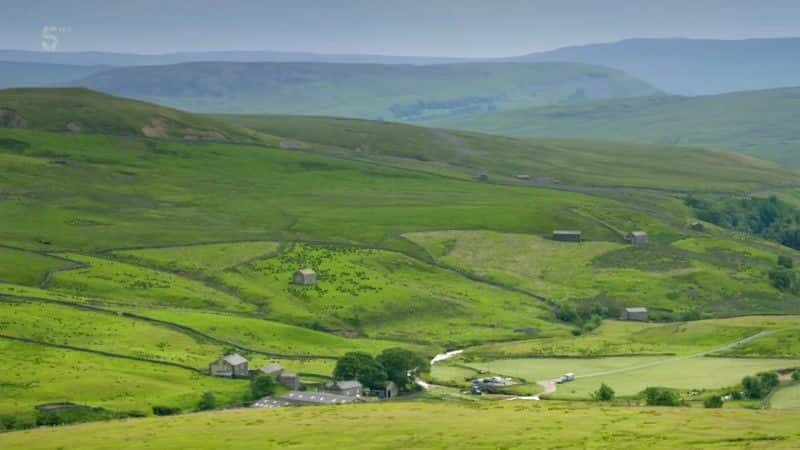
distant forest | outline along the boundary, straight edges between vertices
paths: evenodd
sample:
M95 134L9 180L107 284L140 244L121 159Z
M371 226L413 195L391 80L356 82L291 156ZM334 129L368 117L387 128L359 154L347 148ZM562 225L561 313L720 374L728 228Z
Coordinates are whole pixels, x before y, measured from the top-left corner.
M723 227L753 234L769 240L775 241L794 249L800 250L800 209L773 196L766 198L733 198L709 200L688 196L685 201L692 208L700 219Z

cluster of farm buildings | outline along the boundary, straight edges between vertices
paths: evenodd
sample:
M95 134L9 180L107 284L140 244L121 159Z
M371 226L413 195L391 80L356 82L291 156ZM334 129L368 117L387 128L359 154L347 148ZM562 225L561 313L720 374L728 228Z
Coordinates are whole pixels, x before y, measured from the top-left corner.
M232 378L250 378L256 376L265 375L274 379L278 384L286 388L290 391L278 398L267 397L259 400L252 405L256 407L273 407L299 405L345 404L367 400L364 387L358 380L344 380L332 381L316 387L318 391L307 390L310 386L305 386L297 373L288 372L279 364L269 364L256 370L251 370L247 359L235 352L224 356L209 365L209 374L213 376ZM375 398L384 399L390 399L396 397L399 392L398 386L389 380L382 389L371 389L369 393Z

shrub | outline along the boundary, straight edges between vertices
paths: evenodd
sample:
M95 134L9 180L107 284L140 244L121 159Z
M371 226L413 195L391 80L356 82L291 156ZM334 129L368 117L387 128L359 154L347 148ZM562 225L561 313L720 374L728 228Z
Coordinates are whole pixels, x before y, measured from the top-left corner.
M779 385L779 378L776 372L766 372L758 374L759 380L767 393Z
M181 412L180 408L175 407L163 406L153 406L152 408L153 414L160 416L167 416L179 414Z
M751 376L743 377L742 384L743 390L746 397L753 399L759 399L763 398L766 394L764 387L758 377Z
M681 406L683 402L677 392L670 389L658 387L648 387L643 392L647 406Z
M795 381L800 381L800 370L797 369L793 371L792 378Z
M723 401L721 396L716 395L708 398L704 401L704 407L707 408L722 408L723 404Z
M793 259L789 256L784 255L780 255L779 257L778 255L777 265L784 268L791 269L794 267L794 263Z
M216 408L216 400L214 394L211 392L205 392L202 396L200 401L198 405L198 409L202 411L212 410Z
M592 393L592 398L597 401L610 401L614 400L615 396L615 391L610 387L603 382L598 389Z
M276 387L276 382L270 375L259 375L251 379L250 384L251 395L254 400L274 394Z

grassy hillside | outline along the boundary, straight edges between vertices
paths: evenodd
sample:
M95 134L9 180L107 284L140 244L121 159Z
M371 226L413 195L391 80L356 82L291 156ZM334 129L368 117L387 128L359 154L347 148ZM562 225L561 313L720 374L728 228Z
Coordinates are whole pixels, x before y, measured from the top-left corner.
M90 76L73 84L104 92L146 100L195 111L212 112L314 114L393 120L418 120L431 117L604 98L615 98L655 94L660 91L621 72L602 67L567 63L524 64L510 63L485 64L477 63L425 66L360 64L198 62L172 65L117 68Z
M722 95L693 97L663 96L601 101L578 104L495 112L475 116L431 121L432 125L519 137L575 138L641 142L669 145L708 147L728 149L781 163L800 164L800 142L797 131L796 117L800 109L800 87L762 91L740 92Z
M170 418L95 424L11 433L0 435L0 443L4 448L38 450L62 448L87 450L155 448L168 449L190 448L213 449L281 448L287 445L300 449L327 447L358 449L396 448L577 448L658 449L692 449L713 448L720 449L755 448L788 449L796 447L796 411L707 410L679 408L612 408L587 404L567 404L559 402L433 403L391 403L295 409L229 411ZM364 429L382 429L365 438Z
M673 236L659 236L658 226L638 222L639 227L652 230L651 244L640 247L608 242L585 242L580 244L557 242L535 236L473 231L444 231L408 234L408 238L429 250L439 262L483 276L495 282L526 289L560 301L586 305L590 309L595 305L603 305L616 318L624 307L643 306L667 313L692 311L696 313L734 315L743 311L766 313L800 313L800 297L796 294L777 291L769 281L768 272L775 264L776 256L753 245L700 236L678 239Z
M226 125L207 118L152 104L119 98L80 88L19 88L0 90L0 128L10 127L65 132L80 132L200 141L226 141L249 142L269 138L262 136L256 137L253 133L238 127Z
M258 115L221 115L214 117L222 121L277 136L290 136L307 144L307 149L333 155L379 162L450 175L474 178L481 173L488 174L489 181L555 187L559 184L574 185L651 187L659 189L733 191L754 189L760 184L795 184L799 178L796 170L726 152L659 146L594 141L513 139L483 134L432 129L393 123L336 118ZM518 180L515 175L528 175L530 179Z
M77 90L66 94L114 110L105 115L85 109L86 133L63 133L57 124L72 113L61 90L44 90L3 92L27 110L28 129L0 129L0 218L0 350L2 386L12 394L0 396L0 423L5 428L33 426L38 403L70 401L119 413L149 413L156 404L193 412L205 391L216 394L219 407L239 404L249 398L247 382L211 378L201 370L225 352L236 351L251 359L253 369L273 360L317 383L331 375L336 357L355 349L374 355L390 346L412 349L427 359L442 350L482 344L465 352L470 364L501 364L509 357L547 354L548 347L574 356L586 349L688 353L699 346L728 345L752 333L776 331L729 356L796 358L792 323L780 328L755 319L741 323L646 325L609 332L593 315L612 317L611 307L645 304L664 320L771 312L797 312L799 299L772 286L767 273L781 255L796 258L796 252L751 236L736 234L708 224L703 233L686 228L693 215L677 191L776 192L794 199L798 173L754 159L723 153L638 146L617 146L587 142L536 142L364 121L281 117L271 121L229 125L205 116L196 120L218 130L239 130L260 140L251 144L142 138L133 128L158 107ZM724 381L796 361L731 358L701 369L731 371ZM581 229L587 239L578 245L551 241L556 228ZM651 236L651 245L638 249L624 243L625 232L644 228ZM309 266L320 275L314 286L291 285L291 273ZM635 392L645 380L627 375L618 378L620 392ZM681 388L715 387L687 369ZM436 388L422 398L464 398L458 391ZM570 307L593 316L583 324L564 314ZM402 408L431 408L433 404L402 402ZM635 410L613 408L615 412L643 420ZM424 433L428 423L417 416L415 428ZM652 374L654 380L669 379L669 370ZM781 353L774 348L787 339L793 343ZM459 415L459 402L443 405ZM175 112L190 124L197 116ZM518 373L537 365L527 360ZM525 170L532 179L514 178ZM198 446L180 441L177 448ZM676 165L674 154L686 156ZM82 449L95 444L75 442Z

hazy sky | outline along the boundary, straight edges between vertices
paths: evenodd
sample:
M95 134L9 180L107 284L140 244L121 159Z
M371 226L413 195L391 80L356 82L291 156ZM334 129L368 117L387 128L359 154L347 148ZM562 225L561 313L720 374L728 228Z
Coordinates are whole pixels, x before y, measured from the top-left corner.
M444 56L509 56L570 45L611 41L632 37L693 37L735 39L753 37L800 36L800 0L400 0L232 0L222 1L200 0L0 0L0 48L42 50L42 27L56 27L58 50L91 50L148 53L206 50L266 50Z

